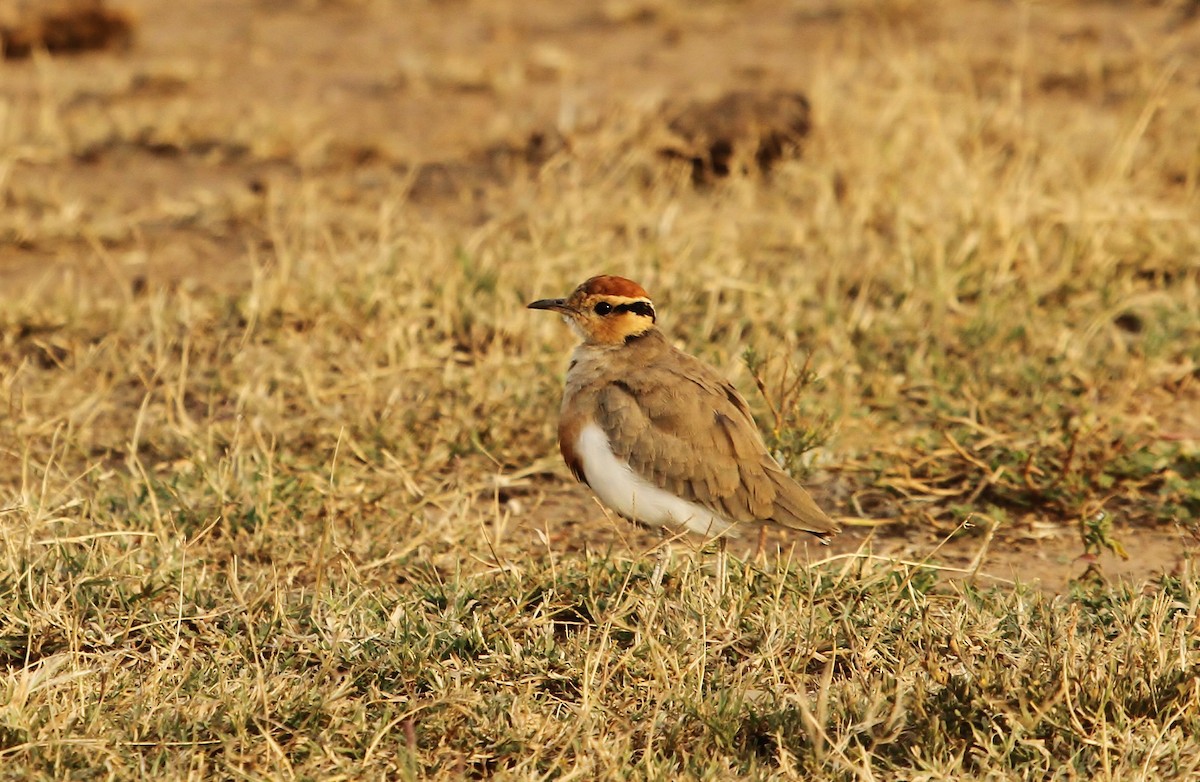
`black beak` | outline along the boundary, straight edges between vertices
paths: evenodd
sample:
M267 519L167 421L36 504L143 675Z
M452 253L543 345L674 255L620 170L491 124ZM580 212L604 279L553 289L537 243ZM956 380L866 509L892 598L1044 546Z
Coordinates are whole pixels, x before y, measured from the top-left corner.
M529 304L526 308L533 309L563 311L568 310L565 299L559 298L557 299L545 299L536 301Z

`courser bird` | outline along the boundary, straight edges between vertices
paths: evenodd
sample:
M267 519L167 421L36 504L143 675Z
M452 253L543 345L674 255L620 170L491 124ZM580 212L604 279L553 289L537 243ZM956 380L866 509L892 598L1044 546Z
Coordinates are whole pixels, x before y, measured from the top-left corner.
M646 291L632 280L603 274L587 280L565 298L534 301L527 307L559 313L581 339L569 364L557 435L562 456L576 479L588 485L605 505L623 517L650 526L682 527L710 537L737 535L742 529L773 527L809 532L824 540L839 531L836 523L820 509L811 496L778 465L766 448L744 398L731 383L702 361L675 348L657 327L655 307Z

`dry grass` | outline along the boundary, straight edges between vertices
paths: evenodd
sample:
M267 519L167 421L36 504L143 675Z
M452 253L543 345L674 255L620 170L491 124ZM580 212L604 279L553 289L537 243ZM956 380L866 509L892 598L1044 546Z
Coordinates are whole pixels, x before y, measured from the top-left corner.
M759 567L732 561L727 584L714 578L710 553L676 551L662 589L650 584L653 554L572 531L540 498L567 482L551 445L567 331L521 308L601 270L632 275L657 296L667 332L753 390L744 350L765 356L762 419L793 468L810 472L826 506L843 516L890 520L895 529L963 535L965 518L1011 542L1046 524L1080 525L1092 550L1155 523L1193 530L1200 507L1200 219L1200 94L1186 49L1039 35L1019 26L989 46L929 33L938 15L901 2L868 11L843 3L807 91L815 116L802 159L695 189L688 166L666 163L654 147L657 119L641 105L606 105L571 129L570 145L465 210L412 208L412 168L338 169L336 141L304 133L304 116L232 128L230 147L196 146L181 98L156 113L137 103L81 101L66 66L36 57L41 89L6 104L0 142L1 240L35 249L81 240L94 267L0 293L0 777L459 778L463 775L688 778L1182 778L1200 771L1200 576L1185 555L1178 571L1138 587L1083 582L1065 596L939 580L933 567L801 554ZM26 166L151 146L190 160L269 171L279 160L304 161L294 176L269 177L261 195L168 202L93 213L19 173ZM221 283L131 281L124 268L151 222L183 234L243 231L245 273L220 272ZM796 396L771 379L806 362L813 375Z
M901 567L785 567L766 572L735 564L723 595L694 559L679 563L663 590L650 585L651 563L578 556L466 574L441 574L415 556L356 563L345 553L309 564L276 562L269 577L252 556L218 563L182 537L163 544L131 538L38 541L36 557L13 563L22 579L6 596L8 611L37 634L39 649L6 635L10 664L3 732L6 759L47 777L132 776L426 777L577 775L584 778L782 776L1058 776L1182 778L1199 770L1200 693L1195 645L1200 595L1191 569L1150 594L1097 588L1062 599L1023 590L938 589L931 571Z

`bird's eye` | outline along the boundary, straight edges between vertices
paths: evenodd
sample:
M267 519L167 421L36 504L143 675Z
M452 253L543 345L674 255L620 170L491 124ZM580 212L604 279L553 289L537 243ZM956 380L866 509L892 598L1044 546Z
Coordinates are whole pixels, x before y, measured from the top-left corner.
M612 312L613 308L611 304L607 302L601 301L594 306L594 312L599 315L604 316L609 314Z

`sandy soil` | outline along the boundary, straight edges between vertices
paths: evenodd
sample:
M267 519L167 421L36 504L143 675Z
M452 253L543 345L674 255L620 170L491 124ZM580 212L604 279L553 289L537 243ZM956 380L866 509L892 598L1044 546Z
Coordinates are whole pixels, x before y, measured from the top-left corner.
M851 569L868 564L867 560L925 565L947 578L967 580L984 587L999 584L1034 584L1053 592L1065 592L1073 582L1087 583L1096 578L1110 583L1127 582L1180 573L1185 557L1194 557L1200 542L1183 529L1167 526L1132 528L1118 526L1116 534L1129 556L1126 560L1107 550L1097 555L1085 553L1078 530L1056 524L995 536L984 526L944 535L907 526L857 527L851 518L842 532L827 547L806 536L783 533L770 535L763 550L767 563L779 556L799 562L836 561ZM556 486L534 489L502 504L498 515L486 504L480 509L485 518L501 516L505 521L487 526L487 534L493 539L523 539L525 549L536 557L556 557L585 548L594 552L614 551L656 558L657 547L666 544L679 554L696 550L702 542L686 535L667 540L657 531L637 527L605 511L584 486ZM749 559L757 555L757 535L750 534L728 542L729 553Z

